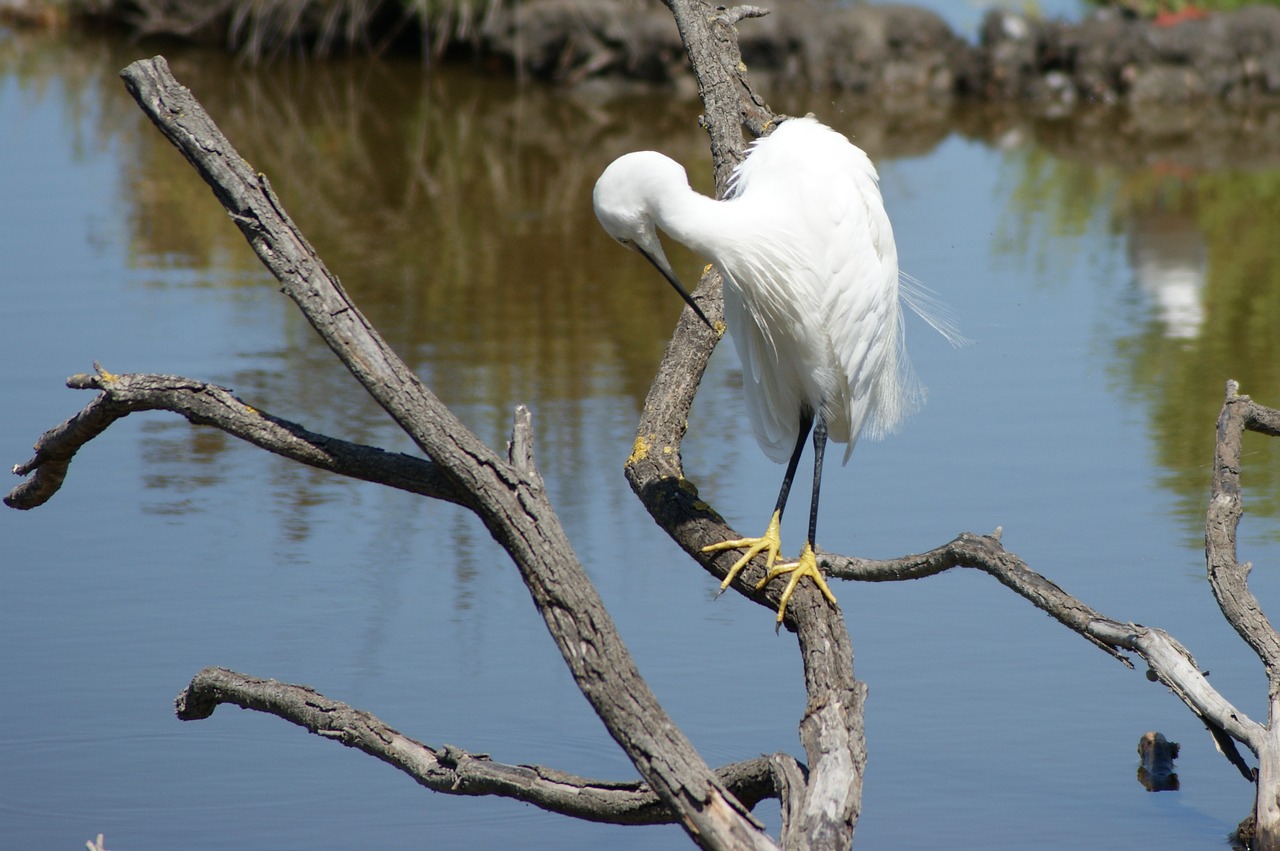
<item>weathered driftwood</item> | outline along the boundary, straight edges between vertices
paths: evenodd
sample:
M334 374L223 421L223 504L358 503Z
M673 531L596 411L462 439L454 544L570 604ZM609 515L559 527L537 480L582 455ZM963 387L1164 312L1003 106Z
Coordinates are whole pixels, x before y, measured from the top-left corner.
M434 463L453 486L471 495L470 506L511 556L582 692L651 788L699 844L712 848L773 847L761 828L698 755L689 741L668 717L642 679L564 533L532 461L531 419L525 409L518 412L508 459L498 456L453 416L379 337L283 210L267 180L246 164L192 95L173 78L163 57L134 63L122 72L127 87L146 113L208 183L263 262L339 359Z
M265 177L248 168L194 98L158 58L133 64L122 73L139 104L206 180L264 263L341 360L431 460L390 453L330 438L263 413L213 385L174 376L98 374L71 378L70 386L101 391L81 412L39 439L35 457L14 471L32 477L15 488L5 502L20 509L40 505L61 487L75 451L120 418L138 410L169 410L313 466L457 503L474 511L511 556L580 688L645 782L617 784L571 777L548 767L506 766L447 747L434 749L408 739L369 715L302 688L215 669L204 669L178 699L179 716L205 718L222 702L271 713L394 764L428 787L455 794L503 794L577 817L620 822L678 820L697 844L709 848L774 848L747 809L766 793L782 800L784 848L848 848L860 810L865 750L862 722L865 687L854 679L852 646L840 612L804 583L788 608L786 626L797 634L809 703L799 729L808 765L781 754L711 771L648 690L566 539L534 465L529 412L518 409L507 457L496 455L459 422L381 340L282 209ZM1245 429L1280 436L1280 413L1238 395L1232 384L1221 416L1206 539L1211 584L1225 616L1262 658L1270 680L1271 712L1265 726L1238 712L1208 684L1188 650L1163 631L1105 617L1032 570L993 536L965 534L930 552L880 562L822 552L821 559L831 576L860 582L918 579L955 567L979 568L1127 665L1126 652L1144 658L1149 677L1165 684L1205 722L1238 768L1251 773L1231 743L1238 740L1259 756L1258 848L1280 848L1280 755L1276 719L1280 688L1280 640L1247 588L1248 566L1236 562L1235 538L1240 512L1240 440ZM730 558L704 556L701 545L736 535L682 476L680 446L694 392L718 338L686 311L650 389L626 471L631 486L662 528L714 576L723 577ZM735 25L758 9L716 10L696 0L668 0L703 95L717 181L721 190L744 149L743 129L761 133L774 118L747 81L737 51ZM771 610L777 603L777 588L754 589L763 567L756 562L735 581L734 589ZM709 276L694 293L709 317L721 316L718 281Z

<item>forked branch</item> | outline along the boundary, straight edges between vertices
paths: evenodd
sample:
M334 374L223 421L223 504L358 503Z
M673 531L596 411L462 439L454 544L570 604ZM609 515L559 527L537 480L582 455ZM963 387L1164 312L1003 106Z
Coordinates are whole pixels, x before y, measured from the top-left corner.
M1244 511L1240 484L1243 435L1247 430L1280 437L1280 411L1256 404L1247 396L1239 396L1236 381L1227 383L1227 397L1218 419L1211 497L1206 518L1205 546L1209 580L1216 599L1226 619L1262 660L1268 676L1270 698L1274 700L1280 691L1280 637L1248 587L1247 579L1251 566L1237 562L1237 528Z
M377 334L283 209L265 177L248 167L192 94L174 79L163 57L134 63L122 72L127 88L155 125L176 146L217 195L269 271L340 360L455 486L471 495L470 506L514 562L578 686L646 782L699 846L710 848L774 848L762 827L724 786L663 709L639 673L583 567L577 559L532 464L527 411L519 411L510 458L502 458L482 442L448 410Z

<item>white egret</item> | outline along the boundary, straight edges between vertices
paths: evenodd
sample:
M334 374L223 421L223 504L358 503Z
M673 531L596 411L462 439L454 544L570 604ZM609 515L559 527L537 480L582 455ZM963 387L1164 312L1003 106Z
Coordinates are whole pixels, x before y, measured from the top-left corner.
M758 443L769 459L788 463L772 516L762 537L723 541L704 548L704 552L745 549L722 583L721 592L753 557L764 551L769 571L757 587L790 573L778 611L779 623L799 579L809 575L832 605L836 602L818 567L814 549L824 451L828 440L846 444L846 463L860 432L877 436L893 430L920 398L904 349L897 250L879 190L877 172L864 151L810 116L785 120L769 135L753 143L745 160L735 169L725 199L715 200L690 189L684 167L660 153L644 151L627 154L609 164L593 188L595 214L610 237L648 258L706 323L705 316L680 283L665 256L655 227L713 263L724 278L724 316L742 365L748 417ZM781 518L804 445L812 433L814 465L808 536L798 560L779 564ZM919 302L904 291L909 305L954 341L954 329L922 313Z

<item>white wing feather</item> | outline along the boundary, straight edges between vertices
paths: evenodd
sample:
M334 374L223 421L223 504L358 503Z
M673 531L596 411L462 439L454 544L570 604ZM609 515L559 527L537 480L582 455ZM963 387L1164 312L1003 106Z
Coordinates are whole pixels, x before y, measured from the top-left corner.
M863 428L874 438L892 431L922 398L904 352L896 247L879 192L876 173L866 155L839 134L808 118L790 120L759 142L735 172L727 206L747 208L737 217L745 243L716 260L726 278L726 317L743 365L749 418L762 449L775 461L787 460L799 432L796 414L802 403L825 412L832 441L847 443L846 460Z

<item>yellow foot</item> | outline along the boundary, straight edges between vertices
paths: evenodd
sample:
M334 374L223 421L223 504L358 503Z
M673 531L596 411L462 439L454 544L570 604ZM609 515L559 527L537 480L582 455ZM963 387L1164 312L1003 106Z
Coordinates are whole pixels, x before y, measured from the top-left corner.
M756 586L758 590L763 588L776 577L789 573L790 577L781 598L777 616L777 623L782 624L787 604L790 600L799 581L804 576L810 576L831 605L836 605L836 600L829 588L817 564L816 557L811 545L807 543L797 561L773 566L764 578Z
M723 593L742 569L756 556L762 552L766 552L766 569L772 571L781 547L780 532L780 513L775 511L763 536L756 538L747 538L724 541L701 548L703 553L707 553L746 548L746 552L731 568L721 584L719 593Z

